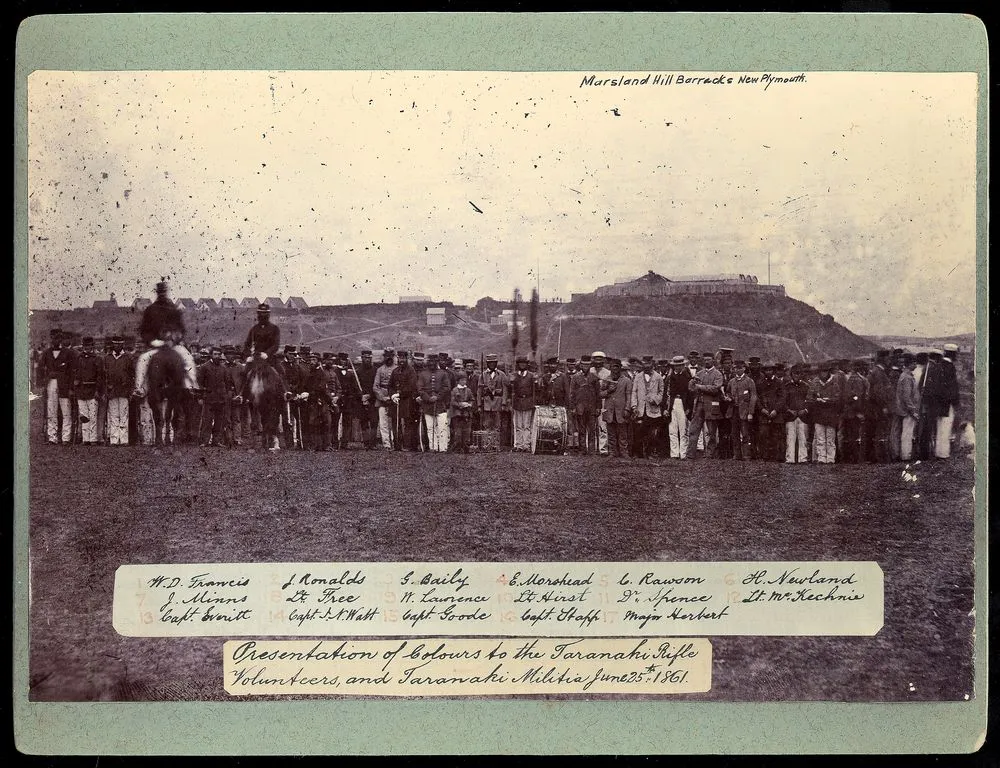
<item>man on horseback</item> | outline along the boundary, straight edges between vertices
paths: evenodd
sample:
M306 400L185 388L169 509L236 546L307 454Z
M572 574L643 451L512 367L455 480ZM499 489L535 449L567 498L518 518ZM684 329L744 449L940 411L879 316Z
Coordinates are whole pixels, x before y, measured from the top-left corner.
M276 363L276 356L279 350L280 338L280 329L270 321L270 307L265 303L260 303L257 309L257 322L249 331L243 349L244 356L247 360L247 366L244 377L244 382L248 381L252 373L264 365L268 366L275 370L284 381L284 373ZM244 391L244 400L248 400L247 393Z
M136 366L135 397L144 397L148 396L147 373L151 358L163 347L173 348L183 362L184 372L184 388L189 390L197 389L197 377L196 368L192 355L182 343L185 331L182 313L169 298L169 288L165 280L156 284L157 299L144 310L139 332L141 339L149 348L139 358Z

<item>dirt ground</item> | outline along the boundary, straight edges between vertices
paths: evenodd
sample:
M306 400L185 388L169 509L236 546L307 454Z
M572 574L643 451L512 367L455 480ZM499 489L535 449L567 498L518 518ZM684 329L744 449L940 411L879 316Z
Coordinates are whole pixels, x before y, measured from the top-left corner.
M34 700L229 700L222 686L222 638L143 639L119 637L110 624L114 573L121 564L270 561L550 561L875 560L885 573L885 627L872 638L713 637L713 691L680 697L695 700L960 700L973 695L973 461L968 455L912 467L917 483L902 480L903 465L803 466L725 461L644 461L587 457L282 451L275 454L244 449L45 446L33 428L30 465L31 621L30 642L30 697Z

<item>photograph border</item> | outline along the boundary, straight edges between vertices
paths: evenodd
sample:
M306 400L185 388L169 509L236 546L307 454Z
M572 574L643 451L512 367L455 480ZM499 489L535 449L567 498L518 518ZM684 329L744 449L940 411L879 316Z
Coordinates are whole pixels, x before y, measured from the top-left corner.
M435 14L122 14L38 16L25 20L18 31L15 66L14 369L14 732L17 749L30 754L176 755L368 754L574 754L947 753L975 751L985 739L987 717L988 215L988 55L986 30L979 18L957 14L730 14L723 13ZM733 703L676 701L348 700L271 702L77 703L29 702L28 336L27 75L36 70L405 70L520 71L768 71L977 72L976 427L981 437L976 449L975 590L975 697L966 703Z

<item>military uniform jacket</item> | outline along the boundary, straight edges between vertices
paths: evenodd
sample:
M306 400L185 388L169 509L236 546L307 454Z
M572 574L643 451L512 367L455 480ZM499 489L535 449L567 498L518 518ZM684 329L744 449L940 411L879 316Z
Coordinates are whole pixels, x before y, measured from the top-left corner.
M646 373L642 371L638 372L632 382L630 402L633 413L636 418L659 418L661 414L661 406L664 394L664 382L659 373L654 370L649 376L649 381L646 380Z
M183 339L185 331L182 311L169 300L163 297L158 298L144 310L139 331L140 338L147 344L158 339L164 339L167 334L174 334Z
M391 378L396 366L388 366L383 364L376 370L374 379L372 392L374 396L376 404L383 406L387 406L390 400L391 393L390 388Z
M105 376L105 385L107 396L111 398L126 398L130 396L134 385L135 362L129 354L122 352L117 358L113 352L104 358Z
M758 407L760 412L760 419L767 423L784 422L784 393L781 379L776 377L762 379L757 392ZM775 416L771 418L770 413L775 411Z
M949 401L948 384L946 377L945 366L948 365L953 371L953 367L941 361L929 361L925 369L921 390L921 402L929 417L935 418L947 416Z
M308 404L333 406L332 398L339 387L336 375L320 367L311 368L302 383L303 392L308 393Z
M360 406L360 396L361 392L354 374L350 366L340 368L336 371L343 403L347 408Z
M624 423L628 421L630 415L633 381L623 374L617 381L611 379L606 382L606 395L603 418L606 423Z
M447 371L436 368L431 370L425 369L418 374L418 389L421 400L421 411L426 415L444 414L448 411L451 390L449 377ZM436 396L436 400L432 399Z
M960 404L960 391L958 381L956 368L953 362L947 358L943 360L942 367L943 376L945 383L944 389L946 397L945 401L946 411L948 407L958 408ZM943 415L947 416L947 412Z
M885 369L880 365L876 365L870 371L867 378L868 384L868 413L877 418L883 416L884 411L892 412L894 402L894 391Z
M694 399L694 410L701 410L704 414L705 418L709 420L717 420L722 418L722 388L724 384L724 378L722 373L718 368L714 367L710 369L705 368L699 369L689 386Z
M212 362L207 362L198 367L197 374L199 388L204 390L204 402L209 403L217 403L226 402L231 394L235 389L231 376L226 366Z
M104 366L103 359L97 355L84 353L76 357L73 367L73 390L76 397L82 400L90 400L103 393L104 385Z
M742 377L734 377L727 383L727 394L732 403L732 411L731 416L743 420L747 420L749 416L756 414L758 401L757 389L755 383L748 375L744 374Z
M797 417L805 421L809 419L807 399L809 386L806 382L789 379L784 380L783 384L784 396L784 421L794 421ZM803 415L801 411L807 411Z
M514 410L522 411L533 410L535 406L535 397L536 379L534 374L530 371L519 371L514 373L511 379L511 398Z
M244 346L244 355L249 356L256 353L265 353L270 360L277 352L280 342L280 329L269 321L263 324L258 323L250 328Z
M508 379L506 374L499 370L487 370L481 376L479 384L479 401L484 411L499 411L508 401L507 397Z
M238 393L243 391L245 375L245 366L239 363L233 363L225 366L225 370L231 381L233 386L233 391Z
M866 378L855 372L853 372L845 378L844 391L844 416L848 418L855 418L866 415L869 385Z
M546 404L559 407L567 407L569 402L569 393L570 377L564 372L558 372L553 374L546 374L544 378L543 397Z
M57 381L58 397L69 398L73 383L73 366L76 354L68 348L56 350L50 349L45 352L42 362L43 376L46 382L54 377Z
M373 391L375 379L376 369L373 364L363 364L356 366L357 377L360 383L362 395L368 395L368 405L364 407L374 407L375 399Z
M411 399L417 397L417 374L415 369L409 365L400 365L393 368L389 383L389 391L390 397L395 394L399 394L401 399Z
M819 376L810 383L808 395L809 410L814 423L824 426L837 426L839 421L843 405L843 391L839 380L835 375L824 381ZM827 402L820 402L823 398Z
M570 400L573 411L579 415L591 415L598 409L599 403L596 381L586 372L578 371L572 375L570 385Z

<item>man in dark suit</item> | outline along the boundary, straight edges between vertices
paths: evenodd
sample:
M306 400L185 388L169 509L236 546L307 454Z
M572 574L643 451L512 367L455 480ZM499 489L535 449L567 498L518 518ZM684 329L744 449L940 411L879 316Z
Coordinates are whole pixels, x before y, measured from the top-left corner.
M513 450L518 451L531 451L531 430L534 413L535 403L536 376L529 369L527 356L518 356L516 360L517 369L511 381L511 401L513 409L513 421L514 433Z
M605 405L603 418L607 425L609 454L618 457L629 457L629 425L631 413L630 406L631 402L632 382L630 378L622 374L622 365L620 359L612 358L610 362L610 378L603 383L605 393Z

